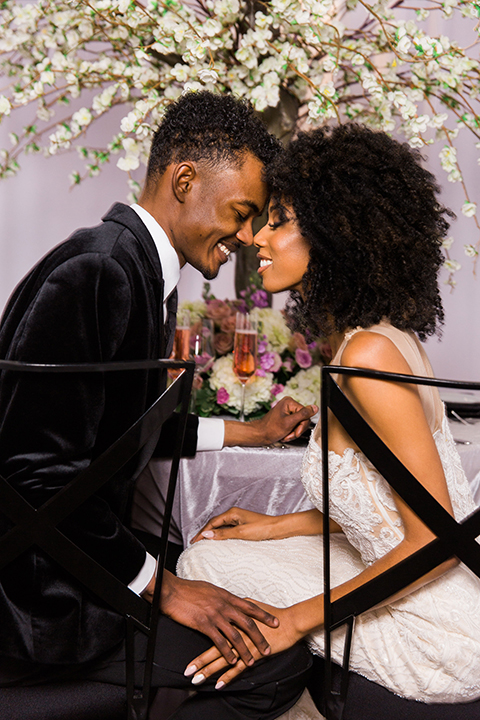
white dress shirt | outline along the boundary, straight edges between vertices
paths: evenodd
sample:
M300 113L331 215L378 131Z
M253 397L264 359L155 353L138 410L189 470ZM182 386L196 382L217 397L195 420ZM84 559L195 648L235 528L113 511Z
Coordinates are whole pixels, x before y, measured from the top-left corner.
M151 214L142 207L135 203L130 206L138 215L151 235L157 250L162 268L164 287L164 298L163 303L164 321L167 317L166 303L169 297L176 287L180 278L180 265L177 253L171 244L164 230ZM217 418L203 418L199 417L197 440L197 451L220 450L224 443L224 421ZM139 573L129 585L129 588L139 595L147 586L156 571L156 560L148 552L145 562Z

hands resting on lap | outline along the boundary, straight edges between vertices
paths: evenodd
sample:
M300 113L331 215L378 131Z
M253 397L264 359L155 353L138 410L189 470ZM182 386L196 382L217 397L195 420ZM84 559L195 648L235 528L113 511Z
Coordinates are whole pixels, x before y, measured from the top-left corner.
M215 646L190 663L187 675L196 675L191 682L198 684L211 675L227 667L231 667L220 679L216 687L222 687L261 657L289 648L301 638L292 621L292 613L246 599L240 599L230 593L207 582L183 580L165 571L162 588L161 607L163 613L179 623L203 633L211 639ZM285 398L261 419L245 423L225 422L225 445L264 445L281 440L287 441L300 436L307 428L311 418L319 409L315 406L305 407L290 398ZM215 517L203 531L211 532L210 528L233 525L238 537L242 536L243 528L247 527L251 539L262 539L275 536L270 534L269 525L275 524L275 518L233 508L219 520ZM155 581L153 577L142 596L152 601ZM278 630L280 616L282 628ZM227 527L218 532L226 533ZM260 630L255 621L262 624ZM201 539L201 533L194 540Z

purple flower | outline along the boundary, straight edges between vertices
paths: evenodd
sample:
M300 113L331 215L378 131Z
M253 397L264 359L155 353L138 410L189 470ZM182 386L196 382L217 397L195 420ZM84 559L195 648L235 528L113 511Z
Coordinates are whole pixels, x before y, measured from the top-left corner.
M262 368L260 367L259 369L258 367L255 374L259 377L265 377L266 375L266 371Z
M293 362L292 358L286 358L283 363L283 366L286 371L290 373L293 371Z
M267 340L263 339L265 340L261 340L258 344L258 353L261 354L265 353L265 352L267 348L268 344Z
M282 362L281 358L279 354L274 352L267 352L260 356L260 365L263 370L272 372L276 372L280 369Z
M267 294L265 290L258 290L252 294L251 299L255 307L264 308L268 307L268 301Z
M308 348L311 350L315 350L317 346L317 343L318 342L314 341L308 344Z
M298 347L295 352L295 358L299 366L303 369L309 368L312 364L312 358L308 350L304 350Z
M274 397L275 396L282 392L285 388L286 387L282 384L278 383L279 384L274 384L271 389L271 393Z
M229 393L227 391L224 387L218 388L216 400L217 404L221 405L227 403L230 397Z

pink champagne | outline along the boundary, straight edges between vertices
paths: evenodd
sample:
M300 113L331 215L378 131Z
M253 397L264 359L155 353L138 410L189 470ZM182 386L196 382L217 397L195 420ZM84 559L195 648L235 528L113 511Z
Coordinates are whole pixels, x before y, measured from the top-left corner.
M175 335L173 349L173 358L176 360L189 360L190 344L190 327L177 327L175 331Z
M235 373L241 381L245 381L255 373L256 368L257 346L257 334L255 330L238 330L235 332L234 351L234 363L233 368Z

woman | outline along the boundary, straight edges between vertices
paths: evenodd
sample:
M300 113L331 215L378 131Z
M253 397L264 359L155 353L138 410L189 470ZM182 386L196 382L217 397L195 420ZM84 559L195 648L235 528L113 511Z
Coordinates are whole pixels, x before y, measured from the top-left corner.
M297 326L328 335L335 365L357 366L396 373L433 375L420 340L433 333L444 317L436 277L442 261L441 242L448 228L445 209L437 203L435 178L420 166L418 153L380 133L351 124L299 135L269 174L273 190L268 225L255 237L264 287L270 291L292 290L290 310ZM404 697L430 702L463 702L480 697L480 581L453 558L381 606L360 616L355 624L350 669ZM207 579L232 591L278 607L279 629L266 629L274 653L306 637L313 653L323 653L322 552L323 514L317 509L277 518L234 509L211 520L180 559L178 572L186 578ZM391 489L332 416L329 426L333 600L345 595L428 543L434 536ZM458 522L475 508L436 389L341 375L336 379L348 397L390 449ZM322 508L320 428L314 430L303 462L302 481L315 507ZM187 671L196 683L226 666L214 648L193 662ZM241 661L218 678L220 688L244 669ZM341 663L344 640L340 633L333 637L333 658Z

